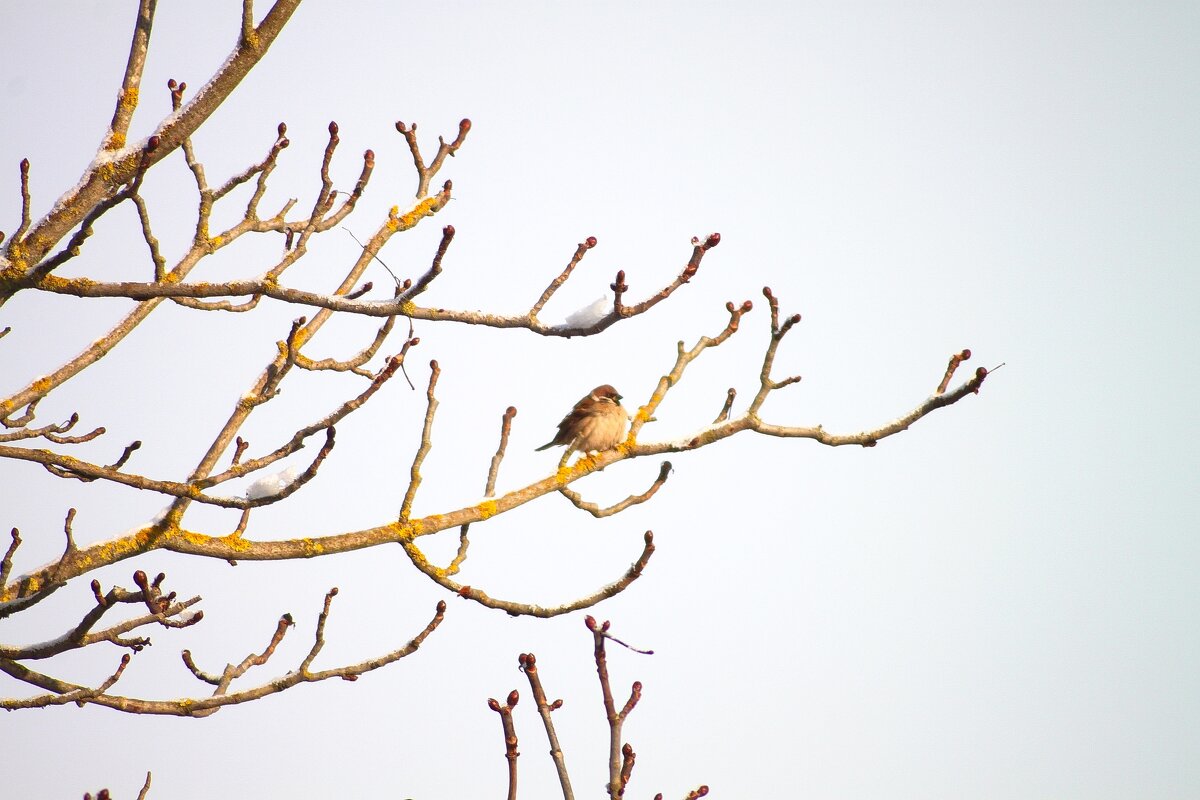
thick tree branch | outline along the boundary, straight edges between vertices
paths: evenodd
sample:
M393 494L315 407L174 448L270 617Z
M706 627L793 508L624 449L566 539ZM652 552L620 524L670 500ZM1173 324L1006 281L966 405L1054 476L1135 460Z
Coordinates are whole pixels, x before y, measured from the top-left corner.
M35 265L98 204L134 177L141 159L141 147L134 146L110 153L106 152L89 166L80 182L56 203L52 212L31 227L26 235L12 237L5 251L11 265L0 282L0 305L16 291L29 287L23 284L26 273ZM160 146L154 151L153 162L157 162L182 145L224 101L265 54L299 4L300 0L277 0L258 26L242 37L237 46L220 70L180 112L166 117L153 134L159 138ZM123 114L113 116L119 128L124 118ZM134 46L142 32L140 23ZM144 28L144 36L149 37L149 25Z

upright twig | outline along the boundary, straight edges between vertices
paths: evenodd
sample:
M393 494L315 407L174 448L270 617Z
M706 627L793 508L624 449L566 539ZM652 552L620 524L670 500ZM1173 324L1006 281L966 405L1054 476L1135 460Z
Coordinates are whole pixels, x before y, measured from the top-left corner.
M497 450L491 461L485 484L484 494L485 498L493 497L499 468L505 454L513 420L517 413L517 409L510 405L502 415L500 439ZM467 523L460 528L460 542L456 554L446 569L446 575L452 575L457 573L466 557L469 546L468 532L471 524Z
M575 800L566 766L564 757L551 716L552 712L562 707L564 701L557 699L550 704L547 699L538 671L536 658L533 653L521 653L518 659L519 666L528 679L538 712L543 721L550 747L550 755L555 765L563 795L564 800Z
M613 698L607 665L605 639L612 638L609 634L610 621L599 623L590 615L585 618L585 624L594 637L594 657L601 687L604 707L610 730L609 755L609 779L607 790L611 800L617 800L623 795L636 756L628 744L622 746L621 738L623 723L641 698L642 684L636 680L632 685L630 695L618 712ZM649 653L653 651L636 651Z
M121 88L103 147L106 150L115 150L124 146L128 130L134 113L138 104L141 79L146 59L156 5L156 0L140 0L136 22Z
M435 396L436 383L440 374L440 368L436 360L431 360L430 365L431 371L427 391L427 409L422 430L419 446L410 469L410 480L402 502L398 518L403 521L409 519L413 502L422 480L421 469L423 462L431 447L431 433L434 416L438 406L438 402Z
M519 693L514 689L509 693L504 706L492 697L487 700L488 707L500 716L505 745L505 754L508 764L508 785L507 800L516 800L517 794L517 760L519 756L518 744L512 712L519 700Z

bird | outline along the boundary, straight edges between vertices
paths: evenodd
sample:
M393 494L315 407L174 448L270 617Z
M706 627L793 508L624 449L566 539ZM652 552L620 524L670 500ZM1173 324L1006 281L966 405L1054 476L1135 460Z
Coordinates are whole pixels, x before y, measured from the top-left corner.
M604 384L598 386L576 403L570 412L559 423L557 434L551 441L535 450L540 451L554 446L567 445L567 457L574 451L586 453L611 449L623 440L629 414L620 404L622 397L612 385Z

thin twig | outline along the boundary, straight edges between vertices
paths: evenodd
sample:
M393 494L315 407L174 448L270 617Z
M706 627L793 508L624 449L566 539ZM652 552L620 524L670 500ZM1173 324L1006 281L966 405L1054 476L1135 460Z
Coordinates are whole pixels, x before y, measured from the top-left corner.
M508 764L508 785L507 800L516 800L517 794L517 760L519 756L518 744L512 712L519 699L518 690L512 690L506 699L506 705L502 705L493 698L489 698L487 702L490 709L498 713L501 720L505 746L505 753Z
M427 393L427 408L419 446L410 469L410 481L401 505L399 516L400 521L406 520L410 517L412 505L422 480L420 469L426 456L431 448L431 432L434 417L438 404L435 394L436 383L440 374L440 368L436 360L431 360L430 365L431 370Z
M535 319L537 315L554 294L564 285L576 267L581 261L588 251L596 246L597 242L595 236L590 236L584 242L580 243L570 261L564 269L547 287L539 298L530 309L529 314L531 319Z
M964 349L959 353L952 355L949 361L943 377L935 393L938 395L943 395L953 377L954 374L961 362L968 360L971 356L971 349Z
M458 583L448 577L447 572L431 565L421 550L411 540L401 540L402 545L413 564L424 574L439 585L462 598L474 601L486 607L502 610L512 616L530 616L538 618L549 618L590 607L625 590L631 583L639 578L655 550L652 531L647 531L644 537L644 547L639 557L627 570L621 578L586 596L558 606L546 606L510 601L492 597L482 590L472 586Z
M496 452L491 461L487 478L485 484L484 497L494 497L494 491L500 465L504 457L511 430L512 421L518 412L515 407L509 405L502 417L500 441ZM446 569L446 575L457 574L462 563L466 557L469 544L468 534L470 523L463 525L460 529L460 541L457 553Z
M574 796L566 766L564 757L551 716L552 711L556 710L562 706L563 702L560 698L549 704L540 679L534 653L524 653L519 656L519 665L529 681L534 700L545 727L550 748L550 755L555 765L563 795L564 800L573 800Z
M666 481L672 469L672 465L668 460L661 463L659 474L650 488L645 492L639 495L632 495L617 503L606 508L601 508L598 504L583 501L581 495L565 486L559 492L573 503L576 507L589 513L598 518L610 516L620 512L632 506L643 503L650 499Z

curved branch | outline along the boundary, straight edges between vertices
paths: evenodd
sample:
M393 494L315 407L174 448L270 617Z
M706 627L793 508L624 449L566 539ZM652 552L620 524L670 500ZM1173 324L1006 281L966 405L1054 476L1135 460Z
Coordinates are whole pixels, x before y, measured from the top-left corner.
M655 550L652 531L647 531L644 537L645 544L642 553L621 578L584 597L568 603L556 606L544 606L510 601L492 597L482 590L453 581L446 575L447 571L431 566L420 549L411 541L400 541L415 566L437 584L465 599L472 600L486 607L502 610L513 616L530 616L540 618L549 618L590 607L625 590L634 581L639 578Z
M661 463L659 475L647 491L639 495L632 495L612 506L603 509L598 504L583 501L580 494L564 487L559 492L573 503L576 507L589 513L598 518L610 516L620 512L632 506L643 503L650 499L666 481L672 469L672 465L668 460Z

